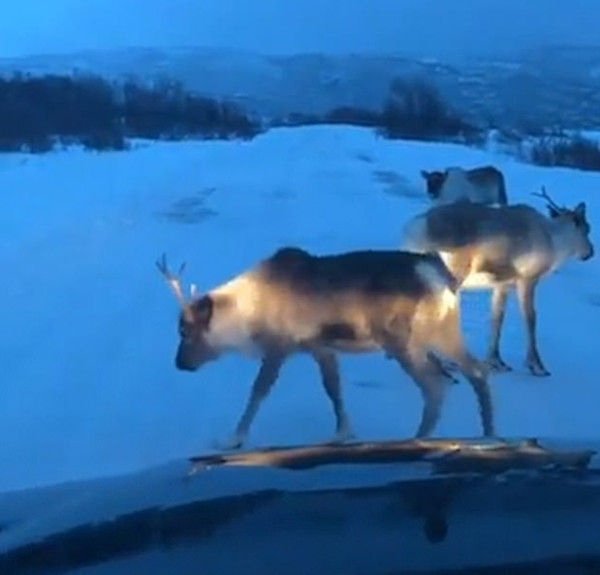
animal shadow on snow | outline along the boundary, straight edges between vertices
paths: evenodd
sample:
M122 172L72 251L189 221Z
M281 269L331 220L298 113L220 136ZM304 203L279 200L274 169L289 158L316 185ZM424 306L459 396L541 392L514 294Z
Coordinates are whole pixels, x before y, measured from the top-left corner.
M365 152L358 152L354 155L356 159L362 162L369 163L374 163L374 161L373 157L369 154Z
M207 205L208 198L214 193L215 188L206 188L193 195L184 197L170 204L165 210L160 213L160 217L177 223L188 224L195 224L200 223L207 219L219 214Z
M372 173L375 181L382 185L382 191L385 193L395 197L410 198L419 198L423 199L424 196L422 191L410 184L409 180L403 176L391 170L374 170Z
M588 300L591 305L595 307L600 307L600 292L596 292L598 293L593 293L588 296Z
M296 194L292 191L286 188L282 187L278 187L273 190L264 194L268 198L279 201L285 201L292 200L296 198Z
M350 381L350 384L356 387L363 388L374 389L388 387L379 381L373 380L359 379L361 380L356 380Z

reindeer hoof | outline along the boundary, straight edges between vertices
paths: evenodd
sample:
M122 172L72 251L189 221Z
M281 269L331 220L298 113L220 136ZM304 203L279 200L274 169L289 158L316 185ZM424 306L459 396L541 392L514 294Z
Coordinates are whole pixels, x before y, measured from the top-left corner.
M499 357L491 357L486 362L490 369L495 372L507 372L512 371L512 367Z
M551 375L551 373L544 367L540 365L529 365L527 366L531 374L532 375L538 377L546 377Z
M334 436L329 440L323 443L326 445L340 445L352 440L356 438L356 437L353 431L349 426L336 432Z
M228 439L224 440L218 440L213 442L213 447L220 451L231 451L240 449L243 446L244 440L243 438L237 436L233 436Z
M345 444L351 440L353 436L345 437L339 437L337 434L330 439L322 442L321 445L326 446L340 446Z

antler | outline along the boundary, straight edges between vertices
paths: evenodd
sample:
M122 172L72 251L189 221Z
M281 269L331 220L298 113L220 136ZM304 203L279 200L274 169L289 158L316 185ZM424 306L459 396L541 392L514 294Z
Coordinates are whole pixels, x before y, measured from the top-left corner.
M186 265L185 261L182 263L177 274L172 273L168 268L166 255L164 253L161 259L157 260L156 265L159 271L165 278L170 287L174 293L181 306L184 307L186 303L186 298L183 291L181 277Z
M560 206L555 202L551 199L546 190L545 186L541 186L541 193L532 192L532 195L543 198L544 199L548 202L551 207L558 211L564 211L565 209L564 207Z

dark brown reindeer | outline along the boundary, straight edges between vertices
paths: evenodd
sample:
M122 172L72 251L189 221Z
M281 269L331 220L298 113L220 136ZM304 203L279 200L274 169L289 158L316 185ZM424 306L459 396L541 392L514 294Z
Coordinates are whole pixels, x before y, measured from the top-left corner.
M465 348L460 327L460 310L454 288L454 279L438 256L406 253L399 251L359 251L334 255L316 256L296 247L285 247L251 268L205 294L186 299L179 276L169 272L165 256L157 264L180 303L179 334L180 339L175 360L176 369L194 371L228 351L246 353L260 358L261 366L232 439L222 448L236 448L242 446L261 404L273 386L286 359L293 353L309 353L317 363L325 391L332 403L336 419L334 442L342 442L352 437L352 427L343 402L337 353L360 353L380 350L396 361L414 380L422 392L424 405L416 436L423 437L431 434L440 416L446 384L438 363L429 360L428 351L434 350L454 362L472 385L477 396L484 436L494 434L492 405L485 364L476 360Z
M493 369L506 371L511 369L501 357L499 349L500 337L507 298L511 288L515 286L528 337L526 364L533 375L544 376L549 374L541 359L537 346L535 292L540 280L562 266L567 260L574 258L585 261L594 255L594 247L589 237L590 232L585 203L581 202L571 209L556 204L542 186L542 193L534 193L547 201L548 217L527 204L519 204L495 207L469 202L460 202L434 207L408 221L404 228L400 248L420 253L438 253L459 282L459 291L475 289L492 289L492 328L487 360Z

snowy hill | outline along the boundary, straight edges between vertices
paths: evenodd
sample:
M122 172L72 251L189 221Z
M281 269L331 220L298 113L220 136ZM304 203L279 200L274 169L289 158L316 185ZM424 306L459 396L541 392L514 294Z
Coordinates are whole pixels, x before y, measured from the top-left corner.
M586 200L594 239L600 215L599 174L560 169L545 169L520 163L509 157L459 146L378 139L370 130L324 127L275 129L249 142L140 143L133 151L96 154L74 149L37 156L0 154L0 188L2 192L0 267L5 270L0 351L3 379L0 406L3 463L0 491L135 471L195 453L208 452L231 432L246 400L257 365L250 360L231 356L193 375L174 370L177 306L153 264L163 251L173 262L187 260L186 278L205 290L223 282L283 244L296 244L319 253L398 246L401 224L427 204L419 171L450 165L470 166L493 163L505 172L510 200L544 205L529 194L544 185L560 204ZM552 376L543 380L529 377L523 367L525 332L513 298L509 304L503 343L505 359L515 367L514 373L494 375L491 382L497 406L497 429L504 436L541 436L576 439L598 437L597 400L600 393L595 372L597 326L600 319L600 258L584 263L572 263L542 284L538 296L539 345ZM416 388L392 363L375 356L342 357L342 373L348 408L359 438L402 438L414 432L422 400ZM259 414L249 438L249 447L322 441L333 433L333 418L310 360L299 356L286 365L281 380ZM468 385L451 387L437 434L469 437L479 431L474 399ZM488 336L488 299L485 293L464 297L466 337L476 354L483 354Z
M191 89L210 96L231 98L270 118L291 113L322 114L340 106L350 106L378 110L387 96L391 81L396 77L419 75L428 78L437 85L452 104L480 122L492 121L507 126L552 126L593 129L600 127L600 48L589 47L549 46L510 57L478 59L448 62L441 59L413 58L399 54L303 54L277 56L234 50L199 48L164 49L138 48L0 59L0 72L8 73L17 70L38 74L53 73L92 72L114 78L132 75L146 79L162 76L178 79Z
M130 74L146 79L162 75L179 79L189 88L211 96L227 96L246 103L251 107L269 116L292 112L321 113L341 105L352 105L379 108L387 92L390 80L396 75L421 70L424 66L402 57L327 56L318 54L287 56L271 56L232 50L184 48L178 50L149 49L112 50L101 52L89 51L72 54L20 58L0 60L0 71L22 70L37 74L79 71L91 71L107 77L117 78Z

